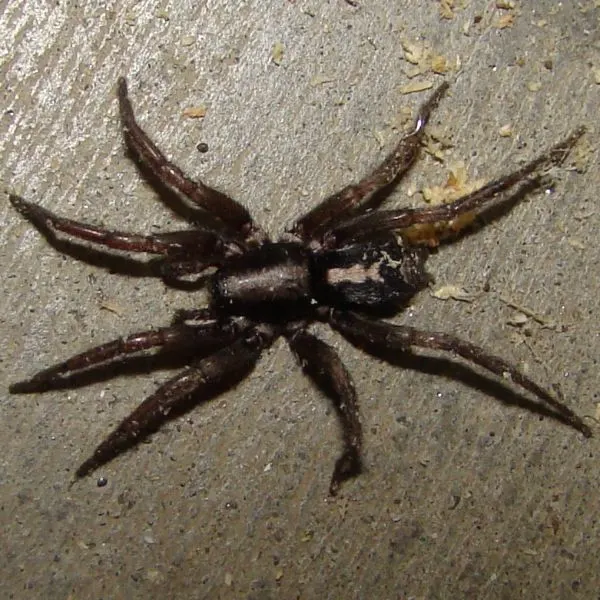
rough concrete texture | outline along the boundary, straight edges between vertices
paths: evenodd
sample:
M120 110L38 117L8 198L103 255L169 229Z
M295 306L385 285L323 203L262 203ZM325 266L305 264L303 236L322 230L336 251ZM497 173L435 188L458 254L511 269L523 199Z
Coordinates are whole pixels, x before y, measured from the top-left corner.
M355 379L365 433L365 474L346 484L335 501L327 496L330 475L341 445L338 423L329 402L302 374L283 341L265 353L253 375L235 389L166 425L152 439L71 487L74 469L116 424L169 375L165 370L104 380L76 389L29 396L8 395L8 384L90 346L140 329L166 324L176 308L203 305L206 296L167 289L160 281L121 273L58 253L8 203L6 193L0 206L2 283L1 310L1 513L0 597L5 598L597 598L600 586L598 426L592 440L530 409L504 388L454 362L425 357L403 369L370 358L322 326L315 330L338 349ZM410 114L429 92L408 94L406 86L450 80L452 89L431 122L439 160L428 153L388 200L388 206L419 204L424 186L444 185L454 164L463 161L469 180L494 177L522 163L584 123L590 130L567 164L553 172L553 185L531 195L501 219L435 254L429 264L438 286L455 285L470 293L469 302L443 301L424 291L398 320L423 327L454 332L513 360L545 386L557 383L578 413L598 418L600 171L597 167L600 61L598 2L455 2L368 1L187 2L44 2L17 0L4 4L0 25L2 90L1 187L70 217L142 233L185 226L157 197L122 150L115 96L116 77L126 74L139 119L164 150L188 172L238 197L275 237L320 198L366 173L395 143ZM184 116L185 108L207 108L203 120ZM209 144L208 154L197 152L200 141Z

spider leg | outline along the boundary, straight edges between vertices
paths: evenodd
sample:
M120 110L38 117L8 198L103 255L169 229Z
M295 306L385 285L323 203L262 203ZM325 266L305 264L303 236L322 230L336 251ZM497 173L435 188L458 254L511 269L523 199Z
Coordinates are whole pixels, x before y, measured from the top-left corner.
M288 338L290 346L300 361L305 372L333 398L337 412L342 423L344 440L344 451L336 462L330 485L330 495L336 495L341 484L346 480L359 474L361 470L361 460L362 430L359 417L356 393L350 376L338 355L333 348L305 331L301 330L296 332Z
M26 218L33 223L42 234L52 239L59 232L112 249L132 252L168 255L179 255L191 252L198 253L224 252L225 247L229 250L237 247L231 244L223 243L223 239L211 231L201 230L187 230L151 235L144 235L110 230L87 224L59 216L36 204L28 202L16 195L10 195L9 199L12 205Z
M203 321L208 318L210 318L210 310L203 308L199 309L177 309L172 319L171 324L174 325L185 323L187 321Z
M415 126L412 132L401 139L396 147L375 170L361 180L356 184L349 185L324 200L313 209L297 221L292 231L304 239L317 239L334 224L348 217L353 213L360 212L373 207L371 200L374 194L404 174L416 159L424 132L424 128L437 104L449 87L448 83L443 83L437 88L429 99L421 106L415 122Z
M206 310L202 316L204 322L194 325L179 323L166 327L140 332L102 344L78 354L60 363L39 372L29 379L11 385L9 389L10 393L33 393L61 386L70 377L88 369L141 351L159 347L167 349L177 349L201 347L213 348L226 345L239 336L239 327L232 321L223 323L212 318Z
M477 365L502 378L507 378L531 393L553 409L564 421L587 437L591 437L592 431L574 411L558 400L549 392L541 387L510 363L473 344L446 333L422 331L411 327L375 321L352 312L344 312L333 310L329 320L330 324L351 342L364 347L382 350L397 350L410 353L411 347L423 348L446 351L461 357L473 364Z
M82 463L76 472L76 478L81 478L134 445L151 433L155 431L168 419L190 408L190 395L205 392L209 397L234 385L249 373L265 348L271 344L277 335L269 326L257 325L248 331L244 337L238 339L229 346L221 349L209 356L198 360L162 385L136 408L95 450L92 456Z
M176 258L171 260L161 260L157 263L155 271L167 284L176 286L179 285L187 285L194 286L202 281L204 277L203 272L210 267L218 267L222 265L223 257L212 257L210 256L205 258L190 260ZM197 275L196 281L189 281L181 278L188 275Z
M568 154L570 150L585 131L585 127L580 127L564 140L536 158L508 175L499 178L449 204L431 207L382 211L360 215L331 228L325 236L330 239L329 243L339 244L351 239L370 237L386 231L403 229L416 224L428 224L450 221L465 213L480 210L495 201L498 195L519 183L525 181L528 177L541 169L560 164Z
M122 76L118 81L118 95L123 134L127 147L137 158L145 163L159 180L179 192L197 206L217 217L224 224L238 232L251 228L252 220L246 208L236 201L225 194L205 185L200 181L194 181L184 174L182 170L168 160L138 124L136 120L131 102L129 98L126 79Z

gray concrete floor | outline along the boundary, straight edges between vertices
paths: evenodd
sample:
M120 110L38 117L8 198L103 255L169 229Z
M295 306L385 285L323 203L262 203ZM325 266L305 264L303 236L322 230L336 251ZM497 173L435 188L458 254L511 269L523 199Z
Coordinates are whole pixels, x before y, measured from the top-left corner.
M1 420L0 596L6 598L597 598L600 587L598 427L591 441L551 419L503 401L515 398L458 367L423 359L422 371L387 365L365 355L325 328L315 329L337 348L356 380L365 432L365 474L344 486L337 500L327 498L328 481L341 444L338 425L328 401L301 373L284 342L266 352L253 375L234 390L166 425L153 439L101 469L109 484L97 488L94 475L70 487L73 471L115 424L168 376L167 371L120 377L78 388L33 396L8 396L8 384L94 344L150 326L166 324L176 308L202 305L206 297L164 288L160 281L121 275L58 253L8 205L7 196L0 205L2 391ZM181 227L124 155L117 118L115 79L126 74L139 119L166 152L188 172L238 197L275 237L321 197L360 177L390 150L411 112L429 92L406 94L406 85L452 81L451 92L435 115L431 131L447 143L440 162L427 155L387 202L391 206L422 202L421 188L445 183L450 165L463 160L470 179L497 177L584 124L590 131L564 169L555 170L553 192L532 194L500 220L434 255L429 264L438 284L460 285L475 295L471 302L441 301L424 292L399 320L461 335L515 361L545 386L556 382L578 413L598 417L600 172L597 167L600 61L597 2L517 2L511 11L486 1L456 2L445 19L439 2L330 1L226 2L160 2L52 3L16 0L4 6L0 22L2 92L1 187L73 218L144 233ZM207 107L204 120L182 116L187 107ZM539 321L509 306L507 301L525 308ZM210 144L206 155L196 151L199 141Z

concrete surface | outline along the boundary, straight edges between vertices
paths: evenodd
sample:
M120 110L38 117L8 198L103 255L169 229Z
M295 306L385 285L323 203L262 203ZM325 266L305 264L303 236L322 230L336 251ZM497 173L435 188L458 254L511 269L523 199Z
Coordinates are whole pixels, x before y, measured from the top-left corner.
M254 374L236 389L168 424L150 441L101 469L109 484L98 488L95 475L69 487L73 471L111 429L168 375L165 371L118 377L76 389L31 396L8 396L7 385L93 344L168 321L175 308L202 305L205 296L167 289L157 280L120 274L58 253L9 206L6 194L0 206L2 283L1 310L1 513L0 597L5 598L598 598L600 585L598 424L593 440L521 406L506 405L507 392L453 363L422 359L407 370L371 359L325 328L316 329L338 349L356 380L365 432L365 474L344 486L339 499L327 499L329 477L341 446L338 425L327 399L304 378L284 342L265 354ZM585 123L590 131L567 166L554 172L554 187L531 195L504 218L438 252L429 262L438 284L459 285L475 295L471 302L443 301L423 292L400 321L458 333L516 361L543 385L559 384L570 404L581 414L598 417L600 172L597 167L600 61L598 2L515 2L512 10L493 2L328 1L202 2L50 2L16 0L3 5L0 26L2 90L1 187L73 218L141 232L179 228L180 220L161 203L124 154L117 119L116 78L126 74L139 120L179 166L239 198L275 236L320 198L365 173L392 146L411 112L428 93L405 94L407 84L450 80L452 89L433 119L433 131L446 142L439 162L427 155L387 202L391 206L421 202L421 188L445 183L451 163L464 161L470 179L496 177ZM207 107L204 120L182 116L186 107ZM199 141L210 145L206 155L196 151ZM518 304L538 320L508 306Z

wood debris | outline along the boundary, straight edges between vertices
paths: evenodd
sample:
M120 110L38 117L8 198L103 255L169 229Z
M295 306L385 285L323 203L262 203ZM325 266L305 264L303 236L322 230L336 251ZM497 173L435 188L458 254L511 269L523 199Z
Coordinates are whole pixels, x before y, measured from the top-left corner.
M204 118L207 112L207 109L205 105L194 106L186 107L182 112L183 116L188 118L199 119Z

